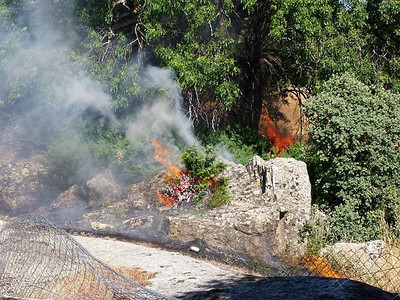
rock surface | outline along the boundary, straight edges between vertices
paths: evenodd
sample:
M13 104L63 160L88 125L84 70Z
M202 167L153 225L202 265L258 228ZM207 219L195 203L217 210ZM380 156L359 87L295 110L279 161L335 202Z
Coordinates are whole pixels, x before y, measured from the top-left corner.
M82 245L93 255L108 265L115 267L119 266L130 267L138 267L143 270L156 273L155 277L149 281L151 281L150 289L161 294L172 297L178 297L182 296L189 291L195 292L204 291L204 286L208 286L212 282L234 281L246 277L243 273L218 267L210 263L187 256L178 253L121 241L111 240L78 236L74 236L74 239Z
M230 178L228 188L232 200L229 204L202 214L183 214L169 217L169 227L168 234L170 238L186 242L202 240L214 247L259 258L271 265L271 257L282 257L300 255L304 246L300 243L299 234L301 227L310 216L311 208L311 187L305 163L293 159L277 158L266 162L256 155L246 166L231 163L223 175Z

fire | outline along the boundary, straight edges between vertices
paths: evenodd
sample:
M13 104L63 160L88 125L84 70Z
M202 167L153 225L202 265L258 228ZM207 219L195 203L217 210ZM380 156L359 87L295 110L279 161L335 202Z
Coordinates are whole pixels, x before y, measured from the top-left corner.
M172 155L165 145L155 139L151 139L155 148L154 153L154 158L167 167L167 173L163 180L167 185L163 188L157 191L158 198L162 204L171 207L176 207L178 204L191 201L196 194L198 193L194 187L200 183L191 174L186 172L176 164L173 163Z
M274 147L275 150L277 154L277 156L279 156L283 153L289 149L290 145L294 143L295 141L295 137L293 136L286 136L284 137L280 136L278 132L275 124L269 115L265 107L263 107L261 117L263 122L267 128L267 137L268 139Z
M302 258L301 262L308 270L318 275L324 276L325 277L336 278L340 278L343 276L340 276L339 272L334 270L330 262L324 258L319 257L312 254L310 254Z
M172 155L171 153L164 144L160 142L153 138L151 141L155 148L154 153L154 158L161 163L166 166L168 173L169 177L175 177L179 176L180 173L182 173L182 169L180 167L173 163L172 159Z
M176 203L175 199L170 198L163 192L159 190L157 192L158 199L160 200L160 203L169 207L174 207L172 206Z
M195 188L200 182L193 177L190 173L186 173L182 172L178 176L167 181L167 186L157 192L158 197L161 203L167 206L171 207L175 207L179 204L191 201L198 193Z

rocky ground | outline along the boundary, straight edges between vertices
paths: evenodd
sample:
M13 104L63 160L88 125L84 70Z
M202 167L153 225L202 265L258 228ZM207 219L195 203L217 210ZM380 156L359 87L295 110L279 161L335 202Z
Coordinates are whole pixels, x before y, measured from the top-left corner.
M97 258L112 266L138 267L146 271L157 273L150 288L167 296L189 299L394 299L396 295L350 280L303 276L281 277L281 270L288 271L287 252L301 257L304 247L299 238L299 229L310 216L311 206L311 189L305 163L281 158L266 162L255 156L247 166L230 163L224 175L230 179L228 188L231 196L231 203L215 210L186 212L186 207L175 211L160 204L157 195L163 176L160 172L142 182L130 185L126 191L104 173L95 176L86 182L74 185L65 190L46 196L50 201L45 205L37 200L43 196L43 188L38 178L46 172L40 158L44 151L34 137L22 134L22 123L8 116L0 116L0 214L18 215L25 212L38 212L60 227L77 232L89 232L100 235L115 236L165 245L175 252L114 240L77 236L76 240ZM233 268L232 265L243 266L264 271L268 278L250 276ZM231 264L230 270L226 265L206 263L205 258ZM199 247L199 252L188 251L192 245ZM193 256L181 255L185 251Z

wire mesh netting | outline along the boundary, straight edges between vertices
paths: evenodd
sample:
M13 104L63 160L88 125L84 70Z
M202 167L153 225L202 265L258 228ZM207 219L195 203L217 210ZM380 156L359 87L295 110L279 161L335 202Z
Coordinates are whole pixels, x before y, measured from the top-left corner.
M118 273L94 257L64 231L49 223L44 217L37 215L26 215L11 219L0 232L0 300L11 299L83 300L88 299L94 300L101 299L168 299L151 291ZM384 299L399 299L400 283L400 248L387 245L383 240L357 244L353 243L340 243L323 248L318 255L310 254L304 256L291 267L282 272L281 279L273 281L265 281L264 289L268 287L269 295L283 291L288 292L289 288L284 279L299 278L295 288L300 289L302 285L308 284L307 292L313 295L339 292L345 287L346 279L350 279L364 283L390 293L386 295ZM332 278L330 281L316 281L314 277L303 276L310 275ZM250 290L246 296L250 297L255 292ZM246 289L239 286L242 293ZM372 289L368 293L377 292ZM323 289L321 293L317 289Z
M136 299L166 299L166 298L150 291L139 284L130 280L99 261L89 253L65 232L52 225L44 218L38 215L25 215L11 220L0 232L0 296L7 297L62 300L84 300L117 299L121 300Z
M350 279L365 283L391 293L400 293L400 248L395 245L387 245L384 241L378 240L364 243L339 243L323 248L318 255L311 254L304 256L300 263L308 269L312 275L334 278L341 278Z

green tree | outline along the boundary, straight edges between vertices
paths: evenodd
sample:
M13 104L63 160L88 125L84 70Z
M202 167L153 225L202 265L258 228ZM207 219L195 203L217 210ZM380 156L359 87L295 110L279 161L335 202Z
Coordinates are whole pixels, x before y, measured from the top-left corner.
M346 74L339 76L335 76L324 84L321 92L306 105L306 110L310 123L310 145L311 153L314 159L310 167L312 178L314 201L322 207L332 212L331 219L333 225L330 238L334 240L359 240L378 237L379 229L376 225L377 216L384 215L386 221L394 231L399 231L400 185L400 96L385 90L378 86L369 86L362 83L352 75Z
M356 1L357 6L350 10L340 1L320 0L316 1L306 0L270 0L266 1L254 1L242 11L243 26L242 43L243 47L239 53L240 66L243 71L241 85L244 95L236 112L239 118L245 118L244 122L252 128L257 129L263 101L268 93L281 91L284 95L288 88L300 91L305 89L315 94L323 82L330 78L332 74L352 71L365 82L370 82L373 74L373 68L366 48L371 37L368 33L367 14L364 6ZM274 111L266 103L271 115L275 118L282 117Z
M231 18L234 6L232 1L215 2L211 0L197 1L149 0L143 13L143 22L147 40L153 47L155 55L160 58L162 66L172 68L176 73L176 79L182 85L185 98L185 102L192 120L197 124L205 123L207 126L216 127L226 111L230 110L240 95L240 91L235 79L240 71L236 64L234 55L235 41L231 34Z
M400 51L399 53L400 45L399 39L400 33L400 4L398 0L378 1L374 0L366 1L366 11L368 15L368 19L369 31L373 38L369 44L370 59L374 68L374 80L385 84L387 88L390 88L396 91L400 91Z
M357 76L371 77L372 69L368 66L370 61L365 57L363 51L368 41L368 37L365 33L367 15L361 3L349 10L339 1L322 0L314 1L309 0L295 1L277 0L272 7L271 29L268 37L274 40L279 50L279 58L283 63L283 67L288 74L288 78L292 84L309 87L318 92L318 86L333 74L347 72L356 72Z

